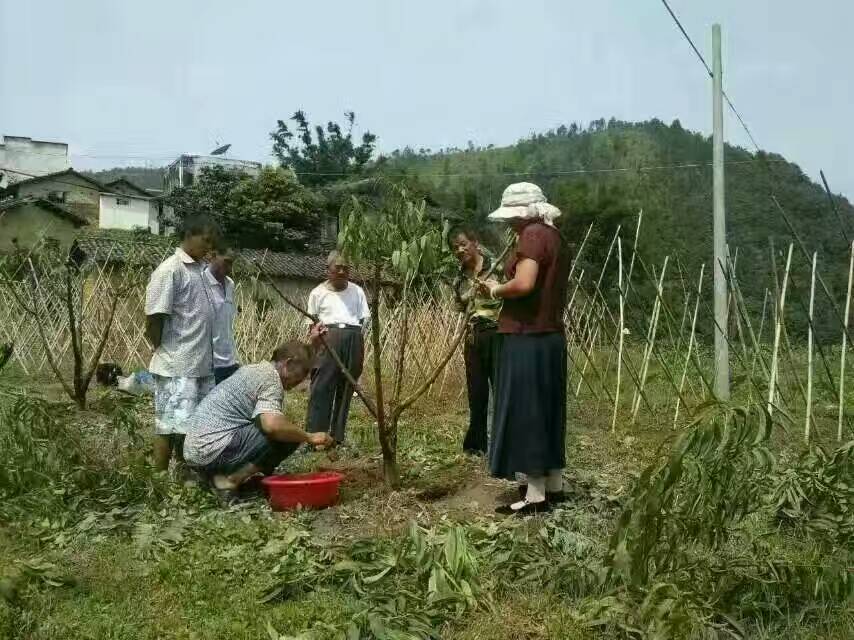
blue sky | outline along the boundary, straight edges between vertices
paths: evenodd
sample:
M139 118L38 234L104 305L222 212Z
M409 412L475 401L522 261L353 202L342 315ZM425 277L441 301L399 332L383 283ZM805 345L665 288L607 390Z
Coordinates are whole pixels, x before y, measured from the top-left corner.
M269 130L301 107L315 120L341 119L344 110L356 110L360 125L380 135L380 148L463 146L468 142L503 145L558 124L600 118L681 120L683 126L708 133L711 125L710 81L659 0L527 0L339 1L210 1L0 0L0 133L69 141L76 168L164 164L182 152L209 152L218 143L231 143L234 157L270 161ZM854 3L829 0L671 1L702 53L710 56L712 22L723 24L725 87L763 148L786 155L814 177L824 168L833 189L854 199L853 121ZM727 113L727 141L750 147L736 120Z

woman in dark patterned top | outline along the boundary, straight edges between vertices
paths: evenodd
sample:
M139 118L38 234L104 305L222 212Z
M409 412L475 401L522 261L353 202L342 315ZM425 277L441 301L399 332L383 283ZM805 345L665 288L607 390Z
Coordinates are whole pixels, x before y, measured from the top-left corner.
M522 500L498 509L500 513L522 515L549 510L550 504L562 498L562 472L565 465L565 438L567 363L563 316L565 307L569 264L568 251L552 221L561 213L548 203L539 187L529 183L518 183L509 186L503 193L501 207L490 215L490 219L508 222L518 234L515 250L505 269L506 282L486 281L479 286L493 298L504 300L497 327L501 342L497 358L496 399L490 448L490 465L492 476L527 482Z
M460 226L450 230L448 237L450 247L460 263L460 271L454 282L454 291L457 309L464 313L473 295L472 309L468 321L464 359L470 415L468 429L463 442L463 451L475 455L487 454L489 401L494 382L494 356L498 315L501 307L501 301L480 295L472 285L478 277L485 276L492 268L492 261L481 247L476 233L471 228Z

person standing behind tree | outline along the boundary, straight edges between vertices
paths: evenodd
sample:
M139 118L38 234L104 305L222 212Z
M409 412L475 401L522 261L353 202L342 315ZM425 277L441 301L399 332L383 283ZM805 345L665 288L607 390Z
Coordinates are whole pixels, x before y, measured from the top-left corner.
M215 252L211 261L204 272L214 313L213 356L213 369L215 382L217 386L239 369L233 330L233 326L236 309L234 298L235 283L230 277L234 256L230 249L220 249Z
M563 498L562 473L565 463L565 443L567 358L563 316L565 308L570 255L552 221L562 214L560 210L548 203L540 188L532 183L516 183L507 187L503 193L500 208L489 215L490 219L508 222L517 234L515 253L504 269L508 282L500 284L494 281L480 282L481 290L494 299L504 300L497 327L502 342L497 359L496 398L490 456L492 476L528 482L520 487L524 499L500 508L499 513L522 515L548 510L551 504Z
M146 334L154 350L149 369L154 377L155 430L154 457L156 469L166 471L173 453L177 462L183 462L183 445L185 422L200 402L214 386L213 367L213 310L201 262L211 252L218 234L217 226L206 218L196 217L185 220L182 244L173 255L162 262L152 274L146 290L145 310L146 318Z
M454 292L457 310L464 313L471 298L475 296L471 315L468 320L464 357L470 417L468 429L463 442L463 451L482 456L487 453L489 408L494 378L494 353L496 346L497 317L501 307L501 301L478 295L473 284L478 277L485 276L492 268L492 260L481 248L477 235L471 228L460 226L452 229L448 236L450 248L460 263L460 271L454 282Z
M319 319L319 323L327 328L326 341L329 347L334 349L348 369L353 379L358 379L362 372L364 355L363 326L371 314L363 288L349 281L350 264L339 252L334 251L329 254L327 262L327 280L311 291L308 298L307 311ZM308 425L308 432L329 432L338 444L344 441L346 424L353 393L353 388L328 352L324 350L311 374Z

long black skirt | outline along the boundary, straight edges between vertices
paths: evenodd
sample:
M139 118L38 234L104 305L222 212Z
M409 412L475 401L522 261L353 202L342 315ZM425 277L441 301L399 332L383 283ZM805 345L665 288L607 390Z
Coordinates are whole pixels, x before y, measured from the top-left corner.
M491 474L496 477L514 479L516 474L545 475L549 470L565 468L565 442L567 363L565 335L556 332L539 334L502 334L498 357L495 387L495 405L490 446L490 460Z

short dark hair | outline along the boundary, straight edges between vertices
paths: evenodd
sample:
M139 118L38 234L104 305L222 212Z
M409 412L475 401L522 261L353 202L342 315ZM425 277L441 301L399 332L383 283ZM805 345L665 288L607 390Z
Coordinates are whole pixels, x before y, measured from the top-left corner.
M185 239L195 236L209 234L215 238L218 238L220 234L219 226L209 216L199 214L189 216L185 218L182 225L183 237Z
M447 243L449 248L453 249L453 243L457 236L464 235L468 240L479 242L480 238L478 232L470 225L466 223L461 223L453 226L449 231L447 237Z
M295 340L291 340L279 345L274 351L272 355L271 360L279 363L289 361L294 365L303 369L307 373L312 367L314 360L314 351L310 346L301 342Z

